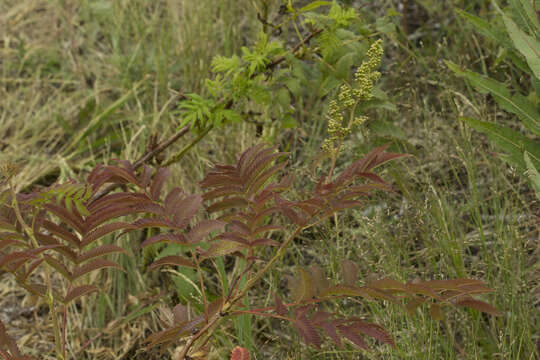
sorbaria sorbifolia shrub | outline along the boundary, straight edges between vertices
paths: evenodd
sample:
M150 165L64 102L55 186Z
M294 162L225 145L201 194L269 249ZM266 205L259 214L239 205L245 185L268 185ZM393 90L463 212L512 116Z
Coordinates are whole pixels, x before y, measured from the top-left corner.
M496 315L498 310L472 296L492 291L482 281L473 279L429 280L403 283L389 278L381 278L359 285L357 265L343 258L341 282L333 283L328 280L322 268L316 265L298 268L296 276L291 280L289 294L275 292L273 305L265 308L249 297L250 293L286 253L293 257L288 248L301 232L322 223L338 212L361 207L365 197L376 191L391 191L391 186L374 171L378 166L406 155L387 152L387 146L377 147L338 173L335 166L344 138L354 126L360 126L365 118L355 115L356 104L370 98L382 54L381 42L377 41L369 49L366 59L357 70L354 83L342 85L329 110L328 138L323 145L323 152L330 163L327 170L321 165L319 180L296 197L292 195L294 169L287 166L286 154L262 143L241 153L234 164L217 164L200 183L202 194L188 194L178 187L166 191L164 187L170 169L142 166L138 171L130 161L119 161L116 165L96 166L83 182L71 182L28 194L16 194L12 182L14 167L4 166L0 216L0 268L12 274L23 289L46 300L55 334L57 359L66 359L65 316L69 305L81 297L100 290L96 284L88 284L89 273L107 268L121 268L117 263L106 258L111 254L125 252L121 247L102 241L109 234L121 236L129 232L154 229L141 244L142 248L168 243L180 245L177 254L162 257L152 263L149 270L165 267L188 267L197 273L199 296L190 307L181 302L162 312L163 329L147 338L147 347L165 347L183 341L180 359L205 358L213 343L213 334L225 323L238 316L247 315L275 318L289 323L306 344L319 348L327 336L338 348L348 342L367 350L366 336L376 339L379 343L396 346L392 337L382 326L359 318L340 316L340 303L346 298L354 297L369 301L381 300L401 306L410 314L423 304L427 304L433 317L442 320L444 307L468 307ZM22 359L19 349L1 325L0 330L0 356L6 359ZM217 261L220 257L236 262L235 271L221 276ZM210 277L219 280L217 297L208 291ZM105 193L100 191L109 184L120 184L121 191ZM232 357L239 359L249 356L243 348L236 348ZM38 271L45 273L45 283L38 283L33 275ZM59 276L63 279L61 286L51 280ZM204 214L203 220L195 221L196 215ZM201 310L191 314L188 308Z

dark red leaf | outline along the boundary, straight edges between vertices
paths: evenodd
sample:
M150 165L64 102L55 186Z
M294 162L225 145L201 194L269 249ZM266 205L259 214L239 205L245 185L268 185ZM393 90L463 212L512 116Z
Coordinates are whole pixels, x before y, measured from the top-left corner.
M244 198L240 197L233 197L231 198L227 198L216 202L208 207L207 210L210 213L214 212L228 209L233 208L243 208L247 206L249 204Z
M287 308L283 303L277 293L274 295L275 301L275 310L278 315L282 316L286 316L287 314Z
M63 302L67 305L68 304L74 300L82 296L84 296L93 292L99 291L98 287L94 285L83 285L75 288L68 292L64 298Z
M350 286L354 286L358 279L358 269L357 265L353 261L346 259L345 259L341 261L341 271L344 284Z
M117 253L119 252L124 253L128 253L124 249L118 246L110 244L104 244L106 245L101 245L91 249L79 255L76 260L77 264L79 264L90 259L113 253Z
M151 185L150 192L151 196L153 200L158 200L162 189L165 182L170 175L170 170L167 168L160 168L157 170Z
M121 266L115 262L103 259L95 259L81 266L74 268L72 272L72 279L75 280L80 277L88 273L96 270L100 270L104 268L116 268L120 270L123 270Z
M494 307L488 303L470 298L471 299L466 299L456 302L456 305L460 306L467 307L497 316L501 315L499 310L498 310Z
M337 328L341 334L342 334L349 340L354 344L361 348L365 350L369 350L369 349L363 338L356 330L353 326L342 325L338 325Z
M301 317L295 319L294 324L297 331L301 337L307 345L313 345L319 349L322 341L315 327L307 317L303 316L299 316Z
M186 196L181 202L175 204L171 212L173 216L173 221L177 227L182 228L188 225L193 217L202 206L202 198L199 194Z
M136 228L131 224L126 222L112 222L114 223L109 223L95 229L83 237L81 243L81 247L85 247L95 241L107 235L116 231L128 229L132 229Z
M215 231L220 230L224 228L226 223L222 221L214 220L202 220L194 226L187 236L189 243L197 243L201 241L212 232Z

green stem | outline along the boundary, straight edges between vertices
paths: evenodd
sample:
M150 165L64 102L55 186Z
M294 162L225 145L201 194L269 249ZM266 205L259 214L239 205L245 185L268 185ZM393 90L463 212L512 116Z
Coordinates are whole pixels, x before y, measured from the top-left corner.
M52 289L51 272L48 266L45 266L46 279L47 285L47 295L46 293L47 302L52 318L55 341L56 353L58 360L64 360L62 343L60 333L60 328L54 303L53 293ZM16 198L16 194L13 186L10 186L10 189L12 197L12 205L17 219L23 229L30 239L35 249L40 247L32 229L24 220L18 203Z
M178 161L186 153L194 146L200 141L213 129L213 125L211 125L203 131L195 140L188 145L186 146L179 152L161 166L166 167Z

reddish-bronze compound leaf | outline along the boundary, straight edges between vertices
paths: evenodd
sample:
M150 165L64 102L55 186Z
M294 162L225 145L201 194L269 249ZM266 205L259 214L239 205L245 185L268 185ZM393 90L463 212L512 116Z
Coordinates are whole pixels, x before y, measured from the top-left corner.
M176 204L171 210L173 215L173 221L177 227L182 228L186 227L196 213L202 206L202 197L198 194L186 196L181 202Z
M32 262L27 268L22 278L22 280L24 283L27 279L32 273L44 260L43 257Z
M145 194L131 193L125 192L118 193L108 194L91 203L88 207L88 211L93 215L97 214L102 210L108 207L112 206L116 206L120 204L124 206L131 206L136 204L147 203L152 203L152 200Z
M42 297L46 295L47 293L47 288L45 285L39 284L19 283L20 285L31 293L37 296Z
M44 205L44 209L59 217L63 221L65 222L82 235L85 231L85 226L82 217L72 212L70 212L65 208L61 206L57 205L53 202L51 202Z
M275 201L281 213L296 225L300 226L304 224L307 219L300 214L291 208L294 203L285 200L280 197L282 196L275 195Z
M214 220L202 220L194 226L187 236L188 241L193 244L194 243L198 243L201 241L212 232L223 229L225 227L226 223L222 221Z
M232 232L236 232L241 234L242 235L249 235L252 233L250 227L243 223L243 222L237 220L233 220L228 223L229 229Z
M284 229L281 226L277 225L264 225L266 226L261 226L254 229L252 233L253 235L257 235L260 233L265 233L269 231L282 230Z
M94 285L82 285L75 288L68 292L62 302L66 305L78 298L84 296L93 292L99 291L98 287Z
M135 229L140 229L156 227L157 228L162 227L171 229L175 229L177 227L172 222L166 219L162 218L142 218L144 219L139 219L132 223Z
M146 189L150 183L152 175L153 169L145 164L144 164L140 173L140 181L143 188Z
M314 283L315 287L315 293L318 295L325 291L330 287L330 282L326 276L323 270L320 266L316 264L312 264L308 268Z
M188 308L181 304L177 304L173 309L172 311L173 315L173 320L174 324L178 324L186 322L189 320Z
M211 258L218 257L231 254L239 251L243 249L247 246L235 241L223 240L219 240L214 242L211 246L206 252L201 255L201 261L205 259Z
M243 184L233 168L232 170L218 171L212 171L200 182L201 188L205 189L208 188L216 188L218 189L240 184L243 185ZM241 190L243 194L244 189L242 185Z
M342 342L340 337L337 332L337 328L335 324L332 322L323 322L317 325L321 327L325 334L335 343L338 348L342 348Z
M315 312L314 312L311 318L311 319L313 323L314 324L318 326L320 324L326 322L331 318L332 314L329 313L325 311L317 311Z
M411 156L407 154L401 154L386 152L384 151L391 145L389 143L382 146L375 148L362 159L359 162L357 172L367 172L380 165L394 159Z
M246 176L246 169L252 161L260 155L264 155L276 148L264 148L264 144L261 143L251 147L242 153L240 157L237 162L236 167L237 171L240 176Z
M79 255L76 260L76 263L79 264L92 258L99 257L113 253L127 253L127 251L120 247L116 245L110 244L104 244L106 245L101 245L91 249Z
M429 309L430 316L436 320L441 321L445 318L444 317L441 307L441 306L435 303L431 303L430 306L430 311Z
M162 189L165 182L170 175L170 169L168 168L159 168L156 172L150 188L150 193L153 200L158 200Z
M182 201L185 196L185 194L183 190L179 187L176 187L169 191L169 192L166 196L164 201L164 205L165 209L168 214L172 214L175 212L174 210L177 205Z
M203 200L208 201L213 200L220 197L229 196L233 196L233 195L237 196L242 194L243 192L243 187L239 185L229 185L227 186L223 186L214 190L208 192L203 195Z
M75 280L80 277L88 273L93 271L98 270L109 267L118 269L124 271L120 265L115 262L103 259L95 259L81 266L74 268L72 272L72 280Z
M341 263L341 271L344 284L350 286L355 286L353 285L357 282L358 276L358 268L356 264L352 261L347 259L343 259Z
M128 183L134 184L140 187L142 187L132 170L116 166L111 165L104 168L104 172L107 172L111 174L109 180L115 183L122 184L130 184Z
M441 296L440 296L434 291L430 288L422 283L416 283L408 282L404 285L409 293L425 295L438 300L443 300Z
M258 174L262 171L272 162L286 153L275 153L276 147L272 147L270 148L266 148L261 151L254 157L250 163L243 166L239 167L241 177L248 177L254 174Z
M501 312L491 305L485 302L471 298L468 299L461 300L455 303L457 304L455 305L460 306L467 307L478 310L482 312L488 313L492 315L499 316Z
M338 325L337 328L342 335L344 336L354 344L361 348L365 350L369 350L369 349L363 338L357 331L354 326L350 325L351 326L343 325Z
M485 286L485 282L480 280L472 279L461 278L461 279L438 280L434 280L426 281L422 282L423 285L433 289L442 290L458 290L472 286L478 286L479 290L480 289L492 290Z
M283 303L277 293L274 295L275 301L275 310L278 315L282 316L286 316L288 311L287 312L287 308Z
M227 198L220 201L216 202L207 208L207 211L210 213L225 210L232 208L243 208L249 205L249 203L242 197L230 197L232 198Z
M294 324L297 331L306 344L309 345L313 344L315 347L319 348L322 343L322 340L317 331L315 327L309 319L305 315L301 315L295 319Z
M374 338L382 343L386 343L395 348L395 343L393 339L387 331L382 327L376 324L370 323L360 320L355 320L351 326L355 328L354 329L360 333L367 335Z
M154 262L149 267L151 270L161 266L168 265L181 266L193 268L196 268L196 265L190 260L186 258L179 256L166 256Z
M37 232L34 233L39 243L48 246L55 246L52 250L61 254L67 257L70 261L75 261L77 256L75 252L71 250L68 246L60 244L53 236L47 235Z
M185 337L193 334L204 321L204 316L198 316L191 321L186 323L187 322L180 323L172 327L151 335L146 338L144 342L149 344L147 346L148 349L157 345L163 344L166 345Z
M248 246L250 244L247 238L247 237L242 234L233 232L227 232L218 236L217 238L220 239L228 240L240 243L241 244Z
M0 257L0 268L6 265L16 261L23 260L37 259L38 254L45 251L57 247L54 245L47 245L35 249L31 249L17 252L14 252L4 256Z
M9 246L14 246L22 248L28 248L29 245L26 243L22 241L11 239L7 239L0 241L0 252ZM0 237L2 236L0 233Z
M60 226L50 221L44 219L40 224L52 234L57 236L76 247L80 247L80 240L75 234Z
M289 284L289 288L293 297L294 302L300 302L312 299L315 294L315 288L313 280L308 272L303 268L298 268L298 275L296 278L292 278Z
M382 290L371 288L366 286L362 287L342 285L335 285L321 292L320 297L337 296L359 296L369 298L374 298L391 301L392 302L397 302L395 298L391 294L386 292Z
M72 281L72 274L65 265L58 260L50 256L44 254L44 258L46 262L56 270L70 282Z
M283 169L287 164L283 162L272 166L256 177L251 178L254 179L249 181L248 182L246 190L247 190L246 195L251 196L262 190L263 185L273 176Z
M22 355L14 339L9 336L3 323L0 320L0 350L8 350L12 354L7 359L11 360L16 359L22 359Z
M417 297L410 301L405 305L406 311L411 315L413 315L415 313L419 306L426 302L426 299Z
M406 292L408 291L405 285L405 284L402 283L398 281L388 278L384 278L377 280L368 282L368 284L367 284L370 288L374 288L387 291L396 292Z
M121 230L130 229L134 229L134 226L132 224L125 222L112 222L114 223L109 223L101 226L101 227L95 229L83 237L80 244L80 247L83 248L95 241L113 232Z
M250 354L248 349L241 347L237 346L232 350L231 355L231 360L250 360Z

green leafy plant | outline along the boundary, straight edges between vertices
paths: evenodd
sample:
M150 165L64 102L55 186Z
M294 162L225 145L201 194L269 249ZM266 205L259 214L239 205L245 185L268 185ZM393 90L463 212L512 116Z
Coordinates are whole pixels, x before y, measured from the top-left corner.
M367 31L354 9L341 7L337 1L314 1L298 9L290 1L275 24L269 23L267 6L259 10L258 17L262 24L263 30L259 33L255 45L242 47L242 55L216 56L211 63L215 76L205 80L206 95L189 93L179 106L179 113L182 117L179 127L189 126L192 131L204 135L213 128L245 120L256 124L260 133L264 124L284 129L294 127L298 124L295 113L295 104L316 88L315 95L319 99L326 96L350 76L350 70L354 63L362 59L369 45ZM290 28L298 39L298 44L288 51L285 45L286 37L278 35L288 33ZM375 96L379 102L372 102L371 107L386 106L384 100L385 94L381 91L377 91ZM324 13L320 10L328 7L328 12Z
M471 118L461 118L469 125L479 131L486 133L493 142L506 153L501 158L527 176L537 195L540 200L540 143L537 139L540 135L540 113L538 109L540 102L540 20L537 15L538 5L528 0L512 0L505 12L501 10L495 1L493 5L502 18L502 25L494 20L490 23L471 14L458 10L459 14L477 29L480 33L494 41L501 47L502 53L516 67L515 72L527 77L529 85L524 89L529 93L523 96L522 91L515 83L510 86L493 78L467 70L462 70L458 65L447 61L448 67L458 75L466 78L480 92L490 94L502 109L516 116L525 128L526 132L519 132L509 127L498 124Z
M301 199L291 199L286 195L292 184L292 176L276 177L286 166L286 162L280 160L285 154L277 152L272 148L259 145L246 150L233 165L216 165L200 184L205 193L190 195L175 187L164 196L159 196L169 172L163 167L154 172L147 166L137 173L127 160L115 166L98 166L88 177L83 188L92 195L79 198L87 212L84 216L75 205L68 208L66 199L49 198L47 191L27 196L9 196L1 211L2 236L1 267L14 275L20 285L30 292L47 300L57 335L57 358L65 358L65 342L60 338L65 332L65 322L62 329L55 318L79 297L99 290L97 286L78 284L87 273L109 267L118 267L116 263L102 258L106 255L124 250L114 245L100 245L98 240L107 234L118 231L122 233L149 228L166 230L146 239L140 247L169 243L181 244L186 251L156 260L149 269L167 266L194 268L198 274L200 295L199 314L191 315L184 304L177 304L173 309L163 311L165 329L147 338L148 346L169 345L183 338L187 339L180 358L194 358L204 353L217 325L227 319L246 314L275 318L290 322L307 344L320 347L323 333L340 347L344 338L364 349L368 348L364 335L395 347L394 341L384 328L356 317L343 317L330 308L342 298L359 297L369 300L378 299L401 305L411 312L424 303L429 303L432 316L442 318L441 308L449 306L464 306L495 314L498 310L471 296L491 291L481 280L463 279L403 283L385 278L358 285L356 264L344 261L342 282L330 283L320 267L300 268L291 282L290 300L283 302L282 295L274 294L275 306L257 309L252 303L243 301L277 261L286 254L290 244L301 232L322 222L336 212L361 206L360 199L375 190L390 190L390 186L372 171L375 167L404 155L385 152L386 146L377 148L345 169L342 173L330 178L326 173ZM220 272L215 261L221 257L231 257L241 264L236 273L220 278L220 296L210 296L205 279ZM106 195L93 201L92 196L108 181L127 186L128 190ZM30 275L43 265L49 274L46 285L33 283ZM208 214L219 214L218 218L194 222L194 217L205 202ZM64 279L68 290L64 295L52 282L52 272ZM132 221L111 221L129 215L138 217ZM270 248L277 248L268 260L264 255ZM276 232L283 233L282 242L272 236ZM218 232L207 241L208 235Z
M179 246L176 254L159 258L150 265L149 270L165 267L190 268L196 272L198 295L190 304L178 303L171 309L162 309L162 330L146 338L147 347L160 346L164 348L181 340L185 340L179 359L205 358L217 328L228 320L243 316L257 316L282 320L291 324L305 343L320 349L325 336L340 348L345 340L363 349L369 349L368 337L391 346L396 346L392 337L383 327L354 316L343 316L339 310L341 301L346 298L361 298L367 301L384 300L413 314L421 304L429 304L431 316L442 320L444 307L467 307L493 314L498 314L496 308L472 296L492 291L482 281L473 279L417 281L404 283L383 277L360 284L356 263L343 259L341 281L329 281L320 266L299 267L295 276L289 278L289 294L274 293L274 306L259 307L249 293L288 252L289 247L302 232L318 225L338 212L361 207L363 198L378 190L391 191L391 186L373 171L378 166L406 155L387 152L387 145L376 148L335 175L334 165L340 153L341 141L356 120L342 121L355 102L367 97L377 75L375 69L382 54L380 43L375 43L357 78L358 88L342 88L328 119L339 122L329 125L329 140L324 146L331 163L329 170L322 170L318 181L298 196L292 196L293 177L284 160L286 154L261 144L244 151L233 165L216 165L201 182L202 194L187 194L177 187L162 195L164 185L169 175L169 169L143 166L138 170L129 161L120 161L118 165L96 166L83 183L74 182L25 195L15 193L10 185L11 168L5 168L7 190L3 194L4 203L0 212L0 221L3 231L0 235L0 267L13 274L20 285L28 291L46 300L54 327L57 358L67 358L65 336L67 324L58 322L58 312L67 312L68 306L80 297L99 290L97 286L80 283L88 273L110 267L119 268L118 264L104 258L107 254L124 252L120 246L100 243L106 235L115 233L119 236L135 231L158 228L139 245L143 248L174 244ZM31 275L42 266L46 273L46 285L34 283ZM124 190L114 193L102 193L107 183L121 186ZM218 265L224 259L234 260L235 266L228 272ZM65 292L52 282L54 276L62 277ZM195 221L203 206L209 218ZM232 355L245 359L248 353L241 350ZM217 286L208 281L217 278Z

